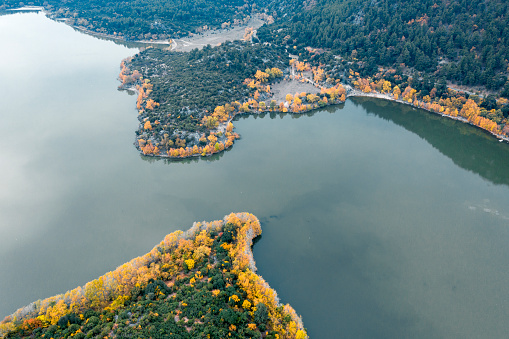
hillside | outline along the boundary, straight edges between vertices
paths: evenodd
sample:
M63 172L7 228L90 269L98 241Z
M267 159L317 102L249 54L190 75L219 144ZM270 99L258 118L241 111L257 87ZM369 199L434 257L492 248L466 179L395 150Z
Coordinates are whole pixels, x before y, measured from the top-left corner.
M262 40L301 48L308 46L326 48L339 55L352 61L362 62L363 75L371 75L377 72L378 66L410 68L430 75L436 80L443 76L448 80L469 86L480 85L496 92L504 87L504 95L509 95L509 86L507 79L509 52L509 5L506 1L462 0L429 0L417 1L359 0L339 1L321 0L311 9L303 9L289 20L280 21L261 32Z
M151 0L116 1L112 0L85 1L71 0L37 0L29 3L31 5L44 6L53 18L65 19L72 25L81 27L89 31L120 37L126 40L162 40L195 34L212 29L227 28L247 23L252 14L270 12L262 17L268 22L272 22L274 17L289 12L293 8L292 1L276 2L268 0L258 0L246 2L239 0L216 0L212 1L198 0L165 0L161 1ZM0 8L11 8L22 7L25 3L15 0L5 0Z
M0 323L0 337L5 338L51 337L98 338L108 337L175 338L292 338L303 339L307 336L301 320L290 305L280 305L276 292L259 276L254 273L256 269L251 249L253 239L261 234L260 222L253 215L245 213L232 214L219 221L196 223L186 232L178 231L166 236L164 240L150 252L129 262L85 285L57 296L35 302L19 310Z

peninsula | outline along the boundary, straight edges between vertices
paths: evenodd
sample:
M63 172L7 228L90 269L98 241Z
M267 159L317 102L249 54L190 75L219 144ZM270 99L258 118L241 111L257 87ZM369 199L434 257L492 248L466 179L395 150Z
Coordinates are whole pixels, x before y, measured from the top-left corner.
M302 321L291 306L281 304L276 293L263 278L256 274L256 267L251 248L254 239L261 234L260 222L250 213L233 213L220 220L209 222L197 222L186 232L179 231L169 234L153 250L82 286L57 296L37 301L17 311L0 323L0 336L4 338L59 337L88 338L92 337L193 338L288 338L303 339L307 337Z

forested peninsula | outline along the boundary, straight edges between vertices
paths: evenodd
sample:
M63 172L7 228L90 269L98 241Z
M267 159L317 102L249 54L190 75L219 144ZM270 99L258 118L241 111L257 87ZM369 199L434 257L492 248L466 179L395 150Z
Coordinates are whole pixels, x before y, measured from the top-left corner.
M290 338L303 339L307 337L302 321L291 306L281 304L276 293L263 278L257 275L251 248L254 239L262 233L257 217L247 213L233 213L217 221L195 223L187 232L177 231L168 235L153 250L82 286L60 295L37 301L15 312L0 323L0 337L5 338L31 338L35 337L54 338L70 337L77 338L107 337L118 338L126 337L147 338Z

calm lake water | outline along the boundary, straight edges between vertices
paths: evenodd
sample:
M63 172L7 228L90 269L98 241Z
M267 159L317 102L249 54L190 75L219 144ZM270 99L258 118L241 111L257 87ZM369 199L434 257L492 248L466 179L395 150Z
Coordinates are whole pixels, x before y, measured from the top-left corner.
M120 61L137 50L78 33L64 24L51 21L40 14L18 14L0 17L0 97L2 102L0 132L0 318L23 305L80 286L136 256L146 253L169 232L190 227L194 221L219 219L231 212L250 211L262 220L263 234L254 247L259 272L278 292L283 302L291 304L302 316L311 338L506 338L509 327L509 145L499 142L475 128L394 103L369 99L348 100L346 104L295 118L286 114L243 118L234 124L242 137L230 151L209 160L170 162L141 157L132 144L137 123L134 97L116 90Z

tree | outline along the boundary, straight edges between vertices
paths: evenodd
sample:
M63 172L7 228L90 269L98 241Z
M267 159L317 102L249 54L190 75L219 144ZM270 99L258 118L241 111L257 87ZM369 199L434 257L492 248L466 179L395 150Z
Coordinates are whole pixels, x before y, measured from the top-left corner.
M324 70L320 68L313 70L314 76L314 80L315 82L319 82L323 80L324 72Z
M266 73L259 70L258 69L255 75L255 78L259 80L261 82L266 82L269 77L269 74Z
M384 93L389 93L391 90L391 83L389 81L385 81L384 80L382 89Z
M395 99L397 100L399 97L401 93L401 91L399 87L397 86L396 85L393 89L393 94Z
M284 74L283 73L279 68L271 68L270 72L273 77L276 78L280 77Z
M209 141L211 145L213 145L217 142L217 138L214 134L210 134L208 138Z
M149 99L146 104L146 108L152 110L156 107L159 106L159 103L155 102L153 99Z
M267 306L263 303L259 302L261 303L259 303L255 305L256 309L254 312L254 320L256 324L263 324L267 322L269 314L268 313Z
M213 129L215 128L219 125L217 117L209 116L205 116L202 120L203 125L207 128L209 129Z
M232 123L230 122L229 121L226 128L227 132L232 132L234 127Z

